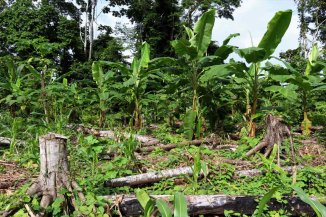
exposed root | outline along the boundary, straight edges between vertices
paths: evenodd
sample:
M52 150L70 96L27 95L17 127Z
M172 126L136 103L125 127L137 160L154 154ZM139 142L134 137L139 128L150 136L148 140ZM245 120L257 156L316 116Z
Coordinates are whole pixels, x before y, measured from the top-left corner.
M245 154L248 157L260 151L265 148L265 152L264 154L267 158L271 152L275 143L278 147L278 164L280 164L280 147L283 141L286 137L290 137L291 148L291 152L293 164L295 164L295 156L293 144L293 141L290 129L286 124L282 122L282 118L280 117L269 114L266 118L266 123L267 127L266 134L263 140L256 146Z

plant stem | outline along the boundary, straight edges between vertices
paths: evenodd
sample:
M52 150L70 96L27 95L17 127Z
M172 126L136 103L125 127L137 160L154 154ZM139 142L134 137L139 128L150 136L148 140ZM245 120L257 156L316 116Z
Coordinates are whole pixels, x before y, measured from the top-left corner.
M48 112L46 100L46 93L45 78L47 67L48 66L45 66L43 71L41 71L41 97L43 102L43 106L45 117L46 122L48 125L49 121L48 116L49 115Z
M258 77L258 65L256 64L254 64L254 74L255 74L253 86L252 91L253 96L253 100L251 108L249 128L250 129L249 136L251 137L255 137L256 133L256 124L253 120L253 116L256 114L258 99L258 88L259 84Z

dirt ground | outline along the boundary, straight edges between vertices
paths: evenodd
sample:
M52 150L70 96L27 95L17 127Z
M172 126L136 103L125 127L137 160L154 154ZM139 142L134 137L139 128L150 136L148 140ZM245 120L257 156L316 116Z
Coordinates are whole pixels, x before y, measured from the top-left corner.
M16 189L27 182L32 178L29 171L18 166L16 163L0 160L0 193L5 193L9 194Z

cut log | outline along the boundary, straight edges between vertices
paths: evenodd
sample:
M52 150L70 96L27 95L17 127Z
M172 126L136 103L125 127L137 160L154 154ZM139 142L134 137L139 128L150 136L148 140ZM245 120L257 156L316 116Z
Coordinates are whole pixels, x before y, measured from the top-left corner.
M143 135L137 135L139 134L134 135L130 133L122 132L124 133L117 133L111 130L97 130L92 128L88 128L81 125L79 125L77 129L77 131L82 132L87 134L91 134L98 137L107 138L117 141L121 141L120 140L121 137L126 138L130 138L132 135L138 142L142 143L143 146L148 146L158 144L160 141L157 139L151 136ZM71 128L71 126L67 126L70 128Z
M158 182L164 178L177 177L175 176L186 175L190 176L193 174L192 167L179 167L181 168L171 169L165 170L147 173L135 175L119 178L109 180L105 182L105 186L108 187L132 186Z
M259 203L255 200L259 197L249 196L239 196L217 195L190 195L186 196L188 211L188 216L207 215L223 215L225 210L232 210L239 213L248 215L252 214L255 210L258 204ZM304 212L308 216L314 216L314 212L312 208L307 204L303 202L298 198L294 197L284 197L289 202L286 204L277 202L274 198L268 204L270 210L279 210L281 209L286 210L291 213L295 216L302 216ZM123 216L139 216L143 214L143 210L137 199L134 195L118 195L114 196L105 196L103 197L109 201L118 203L119 209ZM154 199L162 199L168 202L173 199L173 195L150 195ZM317 198L311 198L315 200Z
M143 146L136 149L136 152L149 152L153 151L158 148L162 149L163 150L168 151L177 147L180 147L188 145L197 145L205 144L213 149L229 149L234 150L239 146L231 144L223 145L215 145L215 144L220 142L213 139L205 139L203 140L184 141L177 144L163 144L159 143L154 146L147 146L143 147ZM104 160L108 160L113 158L120 151L116 149L112 149L104 153L100 154L100 159Z
M155 146L144 147L137 150L137 151L144 152L150 152L156 149L157 148L164 149L162 150L168 151L177 147L179 147L189 145L193 145L210 144L215 144L216 142L216 140L214 139L205 139L203 140L184 141L177 144L159 144Z
M252 169L250 170L246 170L236 171L234 172L234 176L235 178L244 176L248 177L252 177L261 175L264 173L261 170L257 169ZM287 172L292 172L292 166L285 166L287 167L282 167L283 170ZM301 169L304 167L302 166L297 166L297 169Z
M0 137L0 146L6 146L4 147L10 146L10 145L12 141L12 139L7 137ZM15 143L15 144L22 145L26 144L25 143L24 141L18 140L16 138Z
M181 168L169 169L165 170L146 173L118 178L112 179L105 182L105 187L109 187L134 186L153 183L158 182L165 178L177 177L183 175L192 176L193 172L191 167L179 167ZM234 178L238 178L244 176L251 177L261 175L264 173L258 169L252 169L250 170L245 170L235 171ZM235 161L233 160L229 161L226 159L221 159L221 162L224 162L234 164L238 164L242 163L246 164L249 162ZM282 167L283 170L287 172L292 172L292 166L288 166L286 167ZM304 166L298 166L297 169L302 169Z
M0 137L0 146L9 146L11 143L11 139L9 138L4 137Z
M320 131L324 129L324 127L322 126L311 126L310 129L312 131Z

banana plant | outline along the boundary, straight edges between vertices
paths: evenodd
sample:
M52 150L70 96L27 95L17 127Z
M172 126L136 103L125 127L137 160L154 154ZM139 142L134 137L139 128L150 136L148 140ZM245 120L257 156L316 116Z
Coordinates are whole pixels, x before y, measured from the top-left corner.
M185 26L185 30L188 38L186 39L180 39L172 41L171 44L175 51L177 55L185 59L186 70L192 92L192 109L187 112L185 116L185 120L184 129L187 139L193 139L193 134L196 128L198 129L201 124L201 119L199 116L199 104L198 91L199 79L201 75L202 71L199 65L200 60L205 54L211 41L212 30L214 25L215 19L215 15L216 11L213 9L204 13L196 23L193 30Z
M25 98L24 94L23 93L22 86L21 84L24 77L22 74L23 68L24 70L25 65L23 64L17 66L14 62L13 60L9 59L10 60L6 60L6 65L7 71L1 79L0 82L0 91L3 95L1 96L0 103L5 102L9 107L10 112L13 117L17 116L16 115L16 112L19 107L24 108L23 102Z
M284 64L286 68L278 66L270 65L265 68L270 72L270 78L274 80L283 84L284 85L274 85L264 89L265 90L280 94L284 97L292 96L294 98L298 98L298 91L301 95L303 111L303 120L301 124L301 128L304 135L310 135L310 128L312 124L308 117L309 111L309 105L310 97L313 92L319 91L326 90L326 84L324 83L325 77L321 76L320 72L326 70L326 64L318 60L319 54L318 44L313 44L311 51L307 60L305 71L301 72L292 67L291 65L283 60L276 58Z
M243 70L238 72L236 81L240 84L245 88L247 106L246 104L246 114L248 122L249 136L255 137L256 133L256 126L255 119L257 116L257 110L259 106L259 92L261 88L261 77L263 76L264 70L261 66L263 61L269 58L274 52L288 28L291 21L292 14L291 10L277 12L272 19L268 22L267 30L259 43L257 47L252 47L240 49L233 49L238 55L246 60L250 65L248 70Z
M105 74L102 67L109 64L110 66L110 62L104 61L94 61L92 65L92 72L93 80L96 82L97 86L97 94L99 101L99 111L100 109L99 125L101 128L105 125L106 115L108 108L108 103L114 98L119 98L123 95L119 93L114 91L113 90L112 86L117 87L117 85L113 85L114 81L114 72L110 70L108 70Z
M142 45L140 57L134 57L132 62L130 66L126 64L111 62L105 62L112 72L113 71L122 75L123 81L122 85L125 89L126 98L130 97L133 105L133 113L134 125L136 129L140 129L143 125L142 112L142 108L144 99L146 95L146 90L149 83L156 79L162 79L157 74L161 71L163 66L171 64L174 62L173 58L164 57L160 58L150 59L150 46L146 41Z
M136 130L141 128L143 123L141 110L142 108L142 97L145 91L147 85L147 81L149 77L147 72L145 71L148 67L150 60L150 47L148 43L144 42L141 49L141 54L140 58L134 57L134 58L131 65L131 70L129 74L129 79L123 84L127 87L131 87L131 93L134 104L134 116L135 126Z

